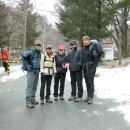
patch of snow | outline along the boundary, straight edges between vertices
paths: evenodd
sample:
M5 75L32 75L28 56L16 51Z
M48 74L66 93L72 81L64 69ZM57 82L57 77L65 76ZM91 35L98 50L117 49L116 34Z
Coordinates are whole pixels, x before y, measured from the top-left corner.
M3 82L15 80L25 75L26 73L27 72L23 72L20 68L21 68L21 65L13 65L15 66L11 66L10 69L10 74L8 77L7 73L4 72L4 68L2 67L0 67L0 71L1 77L0 78L0 82Z
M97 69L97 73L101 74L100 75L100 77L95 77L95 95L100 99L112 99L112 101L118 103L119 105L117 107L108 109L107 111L109 112L110 111L114 112L117 111L124 114L124 119L128 121L130 123L130 89L130 65L129 65L126 67L116 68L106 69L99 67ZM70 80L70 74L68 71L66 78L69 82ZM86 87L84 79L83 81L83 87L85 91L86 89ZM95 104L102 104L102 102L99 102L99 103L95 101ZM85 112L85 110L82 110L82 112Z
M112 112L116 111L120 112L124 114L124 118L130 123L130 91L130 85L129 87L130 82L128 81L130 81L129 76L130 78L130 64L129 66L121 68L109 69L105 69L99 68L98 67L97 72L100 73L100 77L95 78L95 92L98 98L103 99L113 99L113 101L119 103L119 104L120 105L115 108L111 108L107 110Z

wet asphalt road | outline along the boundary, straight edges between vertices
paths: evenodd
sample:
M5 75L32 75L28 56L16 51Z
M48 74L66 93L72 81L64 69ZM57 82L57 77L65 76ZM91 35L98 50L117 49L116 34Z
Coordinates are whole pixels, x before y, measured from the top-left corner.
M115 107L120 104L115 103L112 99L100 99L96 97L95 96L94 104L90 105L86 103L80 102L81 103L70 102L69 103L68 98L70 95L70 82L66 80L65 96L65 100L63 101L55 101L54 100L52 104L37 105L34 109L26 108L25 99L26 80L26 76L23 77L15 81L10 81L2 83L0 83L0 130L130 130L130 126L128 122L124 120L124 115L118 112L114 112L106 111L110 108ZM40 81L39 84L37 94L37 100L39 100L39 95ZM53 84L52 86L52 94L53 92ZM84 92L84 97L86 93L87 92ZM53 99L53 96L50 97Z

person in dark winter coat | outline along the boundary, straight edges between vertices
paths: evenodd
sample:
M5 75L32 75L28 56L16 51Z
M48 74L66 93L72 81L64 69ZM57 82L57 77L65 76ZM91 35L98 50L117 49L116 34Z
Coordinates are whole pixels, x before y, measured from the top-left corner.
M94 93L94 77L96 72L96 68L98 63L98 57L96 49L93 45L90 44L90 37L86 35L86 36L83 37L83 47L82 51L83 63L83 71L86 85L87 91L87 98L83 101L86 102L89 104L92 104L93 103ZM91 46L91 50L90 48Z
M65 49L64 45L60 45L58 48L58 53L55 55L56 65L57 72L55 76L54 77L54 95L53 93L54 97L55 102L56 101L58 100L58 96L60 97L60 100L64 100L64 96L63 98L64 93L65 81L67 69L67 60L68 62L67 57L67 55L65 53ZM59 83L60 81L60 91L59 95L58 95L58 91Z
M82 99L83 93L82 78L82 55L81 50L78 50L77 48L77 44L78 44L76 40L71 40L70 43L70 47L71 51L68 55L69 67L70 70L71 84L72 89L71 96L68 100L70 101L74 100L76 102L80 102ZM77 91L76 93L77 88L78 86L78 93L76 96Z
M26 99L27 107L32 108L34 108L34 105L39 103L39 102L35 100L35 96L37 88L39 76L40 69L40 65L41 53L40 54L41 50L41 46L42 47L40 42L38 41L36 41L34 45L34 49L24 52L22 56L22 60L25 65L26 63L27 79L27 84L26 95Z

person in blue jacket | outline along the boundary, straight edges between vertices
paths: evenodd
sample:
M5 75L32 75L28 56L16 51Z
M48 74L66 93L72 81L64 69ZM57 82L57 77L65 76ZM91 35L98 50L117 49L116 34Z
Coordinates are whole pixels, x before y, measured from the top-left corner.
M34 44L34 49L29 50L24 52L22 56L22 60L24 65L26 64L26 69L25 69L27 72L27 84L26 95L26 99L27 107L32 108L34 108L35 104L38 104L39 102L35 100L35 96L37 88L39 76L40 68L40 67L41 51L42 47L41 43L38 41L37 40Z

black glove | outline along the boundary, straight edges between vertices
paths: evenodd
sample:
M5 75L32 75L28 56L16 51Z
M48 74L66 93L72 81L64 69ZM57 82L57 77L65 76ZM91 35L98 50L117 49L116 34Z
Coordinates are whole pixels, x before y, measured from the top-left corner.
M78 65L78 70L81 70L82 68L82 66L80 65Z
M41 73L41 76L44 76L44 73Z
M56 73L54 73L51 75L55 77L56 75Z

